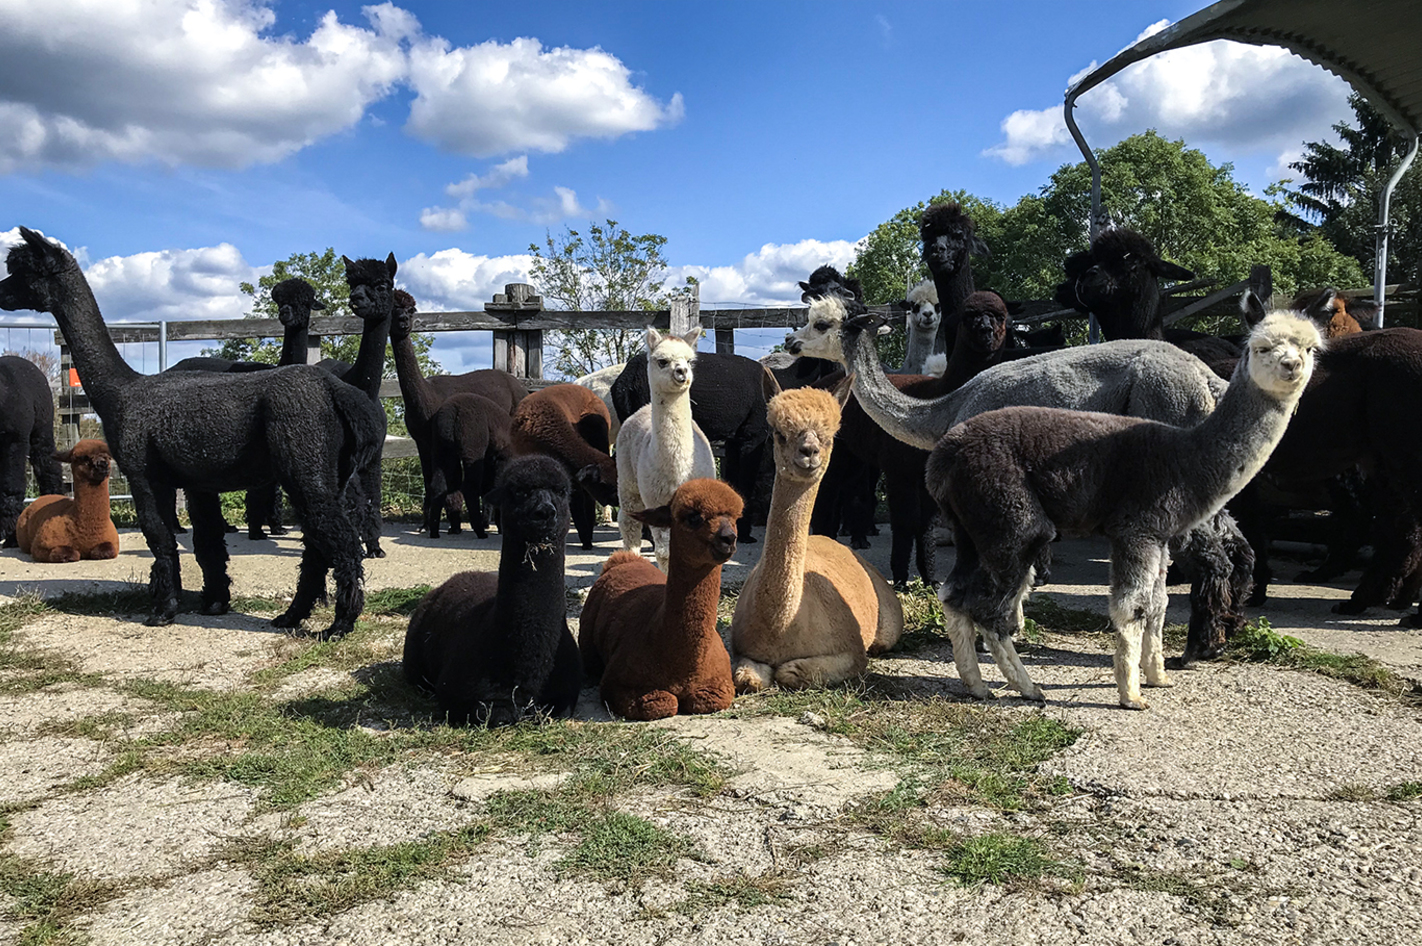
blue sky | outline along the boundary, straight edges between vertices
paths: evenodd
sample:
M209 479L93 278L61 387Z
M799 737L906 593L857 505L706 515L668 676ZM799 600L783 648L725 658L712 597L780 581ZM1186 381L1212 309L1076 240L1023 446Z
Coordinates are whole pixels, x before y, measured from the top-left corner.
M1197 10L1198 2L431 3L340 4L252 0L0 1L0 234L17 224L38 227L80 253L107 319L239 317L247 308L236 287L292 253L333 247L351 256L396 254L402 280L426 309L472 309L525 271L527 244L563 227L611 216L633 231L665 234L673 278L697 274L707 302L762 304L794 300L793 283L822 262L848 262L855 242L899 209L950 187L1007 203L1041 186L1058 165L1080 158L1061 128L1060 97L1070 78L1151 30ZM1279 50L1216 43L1151 60L1082 98L1080 123L1097 147L1152 126L1201 148L1258 191L1277 177L1299 146L1347 115L1343 82ZM486 338L441 338L437 354L451 371L488 365Z

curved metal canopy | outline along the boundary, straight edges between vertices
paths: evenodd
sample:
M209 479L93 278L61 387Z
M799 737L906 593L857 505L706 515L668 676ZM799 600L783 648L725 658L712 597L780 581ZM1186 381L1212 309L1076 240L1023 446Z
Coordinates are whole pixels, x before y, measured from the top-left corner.
M1380 203L1375 269L1375 290L1381 324L1386 271L1388 224L1391 193L1417 154L1422 123L1422 58L1417 51L1422 38L1422 3L1417 0L1221 0L1122 51L1067 89L1064 106L1066 123L1093 172L1091 233L1093 237L1105 221L1100 201L1100 167L1071 115L1077 97L1130 65L1168 50L1221 39L1251 44L1282 46L1342 77L1411 141L1406 155L1386 186Z

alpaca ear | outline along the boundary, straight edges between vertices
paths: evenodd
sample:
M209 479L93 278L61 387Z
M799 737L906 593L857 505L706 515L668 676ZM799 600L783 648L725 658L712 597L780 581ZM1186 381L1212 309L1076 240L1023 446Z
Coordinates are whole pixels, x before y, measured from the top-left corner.
M346 273L348 278L354 265L353 261L343 254L341 258Z
M314 299L309 307L313 310L323 310L327 307L318 299Z
M1148 262L1151 270L1157 277L1178 281L1187 281L1196 277L1193 272L1175 264L1156 257Z
M71 463L73 456L73 448L71 447L70 449L61 453L54 453L54 459L63 463Z
M389 275L393 280L398 268L398 264L392 250L388 255L386 261L386 268Z
M845 406L851 395L853 382L855 376L852 372L847 374L844 378L837 383L831 392L842 409Z
M971 255L987 258L991 258L991 253L989 247L981 238L974 234L971 239L969 249Z
M635 519L652 527L669 528L673 525L673 516L669 504L636 512L628 513Z
M913 304L908 299L899 299L890 304L896 311L905 312L914 308Z
M1251 289L1247 289L1241 298L1240 305L1241 313L1246 323L1252 327L1262 320L1268 314L1264 303Z
M649 353L657 347L664 338L657 329L650 326L646 329L644 339Z
M702 330L699 326L682 336L682 340L691 346L695 351L702 335Z
M782 388L774 374L768 367L762 366L762 391L767 402L774 397L782 393Z

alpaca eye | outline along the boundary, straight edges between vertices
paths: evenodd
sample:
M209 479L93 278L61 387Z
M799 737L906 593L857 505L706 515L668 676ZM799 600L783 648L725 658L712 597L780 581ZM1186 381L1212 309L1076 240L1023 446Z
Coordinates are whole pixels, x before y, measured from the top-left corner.
M824 332L830 328L830 324L827 322L818 322L815 324L815 328L817 331Z
M685 521L691 528L698 528L706 522L704 518L699 512L693 511L686 515Z
M665 369L669 365L669 361L665 359L658 359L658 367Z

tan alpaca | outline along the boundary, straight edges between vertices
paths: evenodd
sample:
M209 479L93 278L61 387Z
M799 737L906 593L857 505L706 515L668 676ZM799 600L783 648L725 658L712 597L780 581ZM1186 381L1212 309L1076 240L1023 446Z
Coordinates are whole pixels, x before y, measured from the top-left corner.
M743 587L730 625L736 689L755 692L774 682L786 688L833 684L864 672L868 655L886 651L898 641L903 629L902 606L886 580L859 554L829 537L809 534L810 516L850 388L849 378L831 395L819 389L804 388L783 392L767 371L768 419L773 431L776 474L762 555Z

